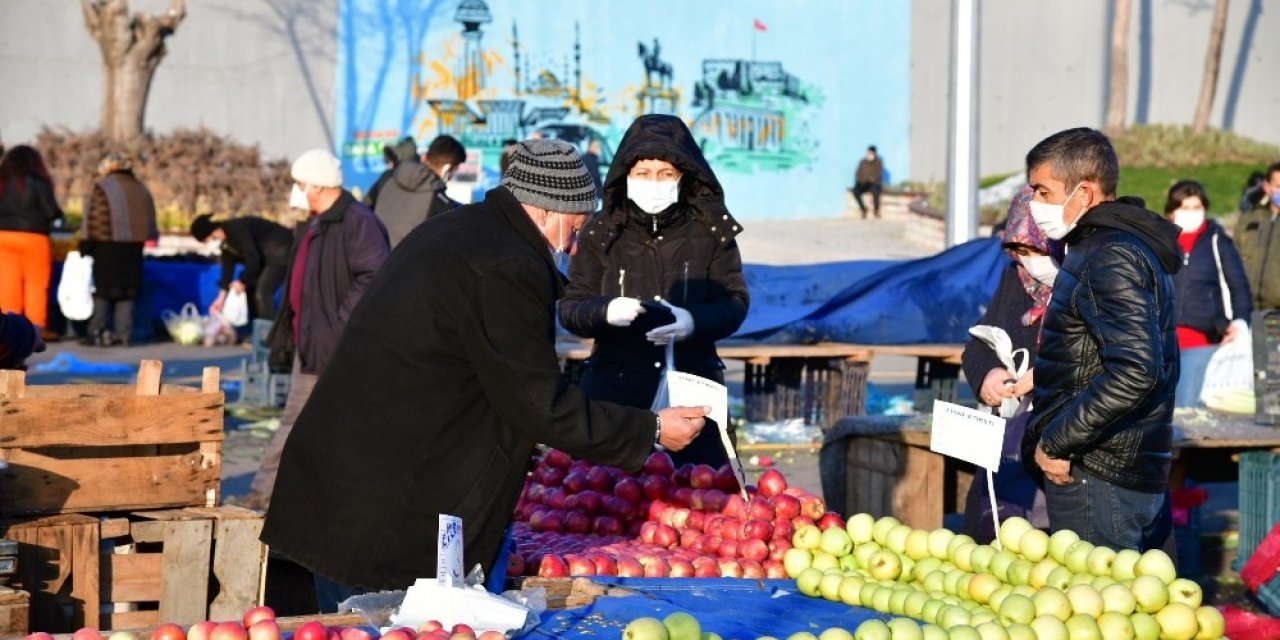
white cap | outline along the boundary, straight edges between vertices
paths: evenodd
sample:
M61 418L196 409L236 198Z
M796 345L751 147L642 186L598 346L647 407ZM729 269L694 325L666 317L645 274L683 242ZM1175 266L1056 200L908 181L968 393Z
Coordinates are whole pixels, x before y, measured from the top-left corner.
M318 148L307 151L299 156L293 163L291 169L291 175L294 180L300 183L322 187L341 187L343 182L343 175L339 159L326 149Z

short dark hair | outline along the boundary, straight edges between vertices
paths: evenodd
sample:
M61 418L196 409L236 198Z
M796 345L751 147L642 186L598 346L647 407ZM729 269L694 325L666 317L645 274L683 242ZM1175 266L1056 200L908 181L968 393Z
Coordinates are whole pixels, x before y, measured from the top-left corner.
M1207 211L1211 206L1206 192L1202 184L1194 180L1183 180L1174 184L1168 192L1164 212L1167 215L1180 208L1183 201L1190 197L1198 197Z
M428 163L437 167L450 164L455 168L466 160L466 148L455 138L448 135L441 135L433 139L428 148L426 155Z
M212 221L212 214L202 214L193 219L190 226L191 235L198 241L203 242L211 235L213 231L220 227L220 223Z
M1266 172L1266 180L1269 181L1273 175L1280 172L1280 162L1276 162L1269 166Z
M877 149L875 145L870 145L867 150L873 153L877 153Z
M1105 134L1092 128L1080 127L1058 132L1037 143L1026 155L1026 171L1028 175L1035 169L1047 164L1055 178L1063 181L1068 190L1086 180L1098 183L1105 196L1114 196L1119 176L1119 164L1114 148Z

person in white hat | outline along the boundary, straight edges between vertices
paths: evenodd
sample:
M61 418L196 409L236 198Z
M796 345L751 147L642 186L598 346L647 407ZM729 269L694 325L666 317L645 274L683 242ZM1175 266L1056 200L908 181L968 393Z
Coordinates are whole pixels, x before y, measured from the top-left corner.
M313 149L296 158L290 171L294 181L290 206L309 211L309 219L298 227L282 301L268 339L273 368L291 370L291 385L280 425L267 448L248 495L237 502L248 507L264 509L269 503L283 446L318 377L325 368L353 309L390 252L387 231L371 210L342 187L343 175L339 159L326 149Z

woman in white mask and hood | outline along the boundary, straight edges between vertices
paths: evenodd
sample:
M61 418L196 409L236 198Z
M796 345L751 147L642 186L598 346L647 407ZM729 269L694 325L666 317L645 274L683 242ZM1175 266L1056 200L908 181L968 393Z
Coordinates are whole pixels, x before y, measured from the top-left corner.
M1180 230L1178 242L1183 254L1183 267L1174 274L1176 326L1181 371L1175 395L1175 408L1201 407L1199 398L1209 360L1220 345L1230 342L1241 328L1246 326L1252 312L1252 298L1242 259L1235 245L1216 221L1205 216L1210 202L1203 186L1196 181L1184 180L1173 185L1168 192L1164 213Z
M735 236L743 230L725 206L723 190L688 128L679 118L667 115L645 115L637 119L624 134L603 185L603 209L582 228L570 264L568 289L559 304L560 321L569 332L596 340L580 384L587 397L637 407L650 408L665 366L665 345L674 342L675 369L722 382L724 365L717 356L714 342L732 335L746 318L749 300ZM672 456L676 463L703 463L718 466L728 461L714 426L709 424L689 447Z
M1030 205L1035 192L1025 186L1011 201L1006 219L1002 247L1012 260L1002 274L995 293L978 324L998 327L1008 333L1014 351L1026 349L1029 362L1034 363L1040 342L1041 329L1062 255L1062 242L1047 237L1032 218ZM1028 414L1024 405L1020 414L1010 419L1007 426L1000 470L995 474L996 493L1002 519L1013 516L1025 517L1040 528L1048 528L1048 521L1043 494L1017 460ZM962 356L962 368L980 405L997 408L1007 398L1029 398L1032 389L1033 368L1018 378L1003 365L992 348L984 341L974 338L967 344ZM984 475L975 479L966 502L964 531L982 543L995 537Z

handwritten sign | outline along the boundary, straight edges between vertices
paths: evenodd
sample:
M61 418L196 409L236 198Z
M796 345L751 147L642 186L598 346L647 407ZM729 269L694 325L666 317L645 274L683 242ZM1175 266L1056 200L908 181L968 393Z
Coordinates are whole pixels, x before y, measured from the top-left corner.
M440 514L437 548L437 566L436 579L438 584L449 587L455 586L463 587L463 524L461 518L445 514Z
M992 471L998 470L1006 423L1004 418L955 404L934 400L932 430L930 446L932 451L969 462Z

